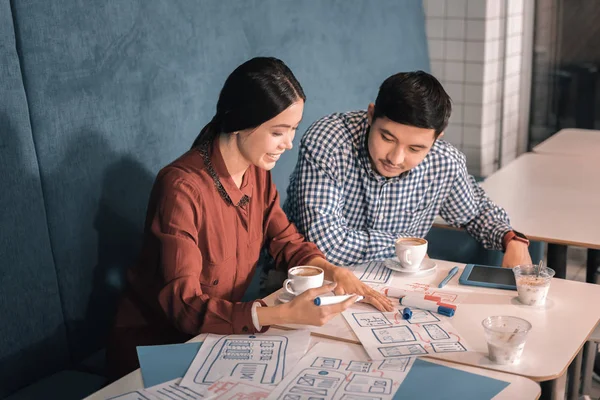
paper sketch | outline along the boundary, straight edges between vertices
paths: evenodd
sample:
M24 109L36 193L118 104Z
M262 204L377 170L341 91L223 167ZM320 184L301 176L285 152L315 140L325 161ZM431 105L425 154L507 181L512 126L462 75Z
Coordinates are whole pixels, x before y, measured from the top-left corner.
M145 389L141 389L137 391L131 392L115 397L110 398L109 400L179 400L183 399L190 400L205 400L206 398L204 394L185 387L179 386L181 378L176 378L176 379Z
M226 336L214 335L208 335L181 382L181 385L195 390L201 393L205 393L209 386L222 379L230 381L247 383L259 386L263 385L272 386L276 385L281 381L289 367L295 364L304 354L309 346L310 334L306 331L296 331L280 335L266 335L262 334L250 335L230 335Z
M322 343L318 343L313 348L295 367L273 391L267 399L288 400L386 400L391 399L406 376L414 359L409 357L380 362L370 362L368 356L360 345Z
M218 381L211 385L207 391L205 399L208 400L214 399L227 400L262 400L266 399L274 387L259 386L246 383L229 381L223 380L225 381Z
M392 323L380 312L362 312L360 313L354 313L353 315L357 323L362 327L387 326L388 326Z
M205 395L201 392L187 387L180 386L181 378L179 378L145 389L146 395L154 396L158 400L181 400L179 399L193 400L206 399Z
M383 261L372 261L367 263L354 265L348 267L362 282L375 285L382 284L390 284L392 280L392 270L391 270L385 266Z
M435 322L441 321L435 314L430 311L414 309L412 309L412 317L407 321L411 324L419 324Z
M413 317L409 320L402 319L401 312L402 305L398 305L396 311L387 313L375 312L362 312L355 309L346 310L343 314L348 323L365 348L372 360L379 360L398 357L418 356L444 352L461 352L468 351L469 347L457 333L447 318L429 311L413 310Z
M266 388L244 383L228 381L217 381L206 389L204 393L199 393L185 387L179 385L181 377L149 388L127 393L110 399L111 400L210 400L214 399L233 400L265 400L273 388L273 387Z
M400 297L401 294L408 292L420 293L440 297L443 302L457 305L465 301L468 296L464 293L457 293L437 288L437 286L424 283L412 282L414 283L403 283L395 284L393 288L388 286L381 289L383 293L387 293L388 297Z

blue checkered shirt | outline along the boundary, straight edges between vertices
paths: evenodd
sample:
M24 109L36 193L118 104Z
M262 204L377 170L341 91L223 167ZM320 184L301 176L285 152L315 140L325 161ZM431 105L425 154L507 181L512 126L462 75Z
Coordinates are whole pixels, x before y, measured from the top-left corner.
M483 190L467 172L465 156L448 142L437 140L423 161L414 168L395 178L384 178L373 170L369 160L366 138L369 127L366 110L329 115L317 121L310 127L301 140L298 162L291 177L284 209L289 217L311 242L315 242L331 262L341 265L347 265L388 258L396 255L393 245L399 237L424 237L432 226L435 216L439 214L450 225L464 228L488 249L502 250L502 238L511 228L505 211L490 201Z

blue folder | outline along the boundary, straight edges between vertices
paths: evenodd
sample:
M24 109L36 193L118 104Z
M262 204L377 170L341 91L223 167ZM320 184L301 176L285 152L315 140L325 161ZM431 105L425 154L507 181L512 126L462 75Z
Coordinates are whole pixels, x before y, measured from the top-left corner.
M142 376L145 388L157 385L184 376L200 348L203 342L150 346L137 346L137 353L140 364Z
M469 400L480 400L491 399L507 387L510 383L503 381L445 366L417 359L396 393L393 399L452 400L458 399Z

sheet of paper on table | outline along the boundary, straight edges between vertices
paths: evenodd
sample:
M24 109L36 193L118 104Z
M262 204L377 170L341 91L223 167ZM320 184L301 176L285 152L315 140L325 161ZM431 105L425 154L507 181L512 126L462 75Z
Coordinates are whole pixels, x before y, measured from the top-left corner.
M199 393L205 393L210 386L220 380L247 383L257 386L275 386L282 380L284 375L307 351L311 334L307 331L295 331L277 335L260 334L248 335L208 335L180 384Z
M181 378L177 378L146 389L142 389L107 399L110 400L170 400L177 399L198 400L204 400L207 398L201 393L195 392L194 390L180 386L179 385Z
M349 269L363 282L373 286L383 285L385 284L390 285L393 277L393 271L385 266L384 261L371 261L363 264L352 265L347 267Z
M370 361L361 345L345 344L317 343L286 376L282 382L272 391L268 398L281 400L288 399L306 400L311 399L333 400L344 399L377 399L386 400L391 399L408 373L415 357L378 361Z
M389 286L380 289L383 293L387 293L388 297L400 297L400 294L408 293L409 292L437 296L441 298L443 302L451 303L457 305L465 301L468 296L466 293L459 293L437 288L437 285L413 282L411 283L404 283L396 282L393 287Z
M247 383L235 382L225 380L216 382L208 387L203 393L198 393L191 389L178 385L182 378L178 378L171 381L156 385L150 388L127 393L110 399L111 400L208 400L216 399L229 400L265 400L274 387L267 388Z
M468 344L463 340L450 323L450 319L433 312L411 308L413 314L411 320L403 320L401 310L405 307L399 306L395 312L388 312L370 311L365 308L360 312L357 306L343 312L344 317L362 344L372 360L384 360L402 357L419 356L436 353L463 352L471 350Z

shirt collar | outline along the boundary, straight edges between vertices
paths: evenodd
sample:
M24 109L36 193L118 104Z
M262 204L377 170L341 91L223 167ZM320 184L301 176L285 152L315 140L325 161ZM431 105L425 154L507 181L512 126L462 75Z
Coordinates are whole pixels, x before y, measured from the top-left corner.
M239 206L245 195L248 199L252 197L255 177L255 167L251 166L248 168L243 177L241 187L237 187L227 169L221 152L218 139L214 139L212 146L212 150L210 153L210 157L211 165L214 171L226 194L234 205Z

